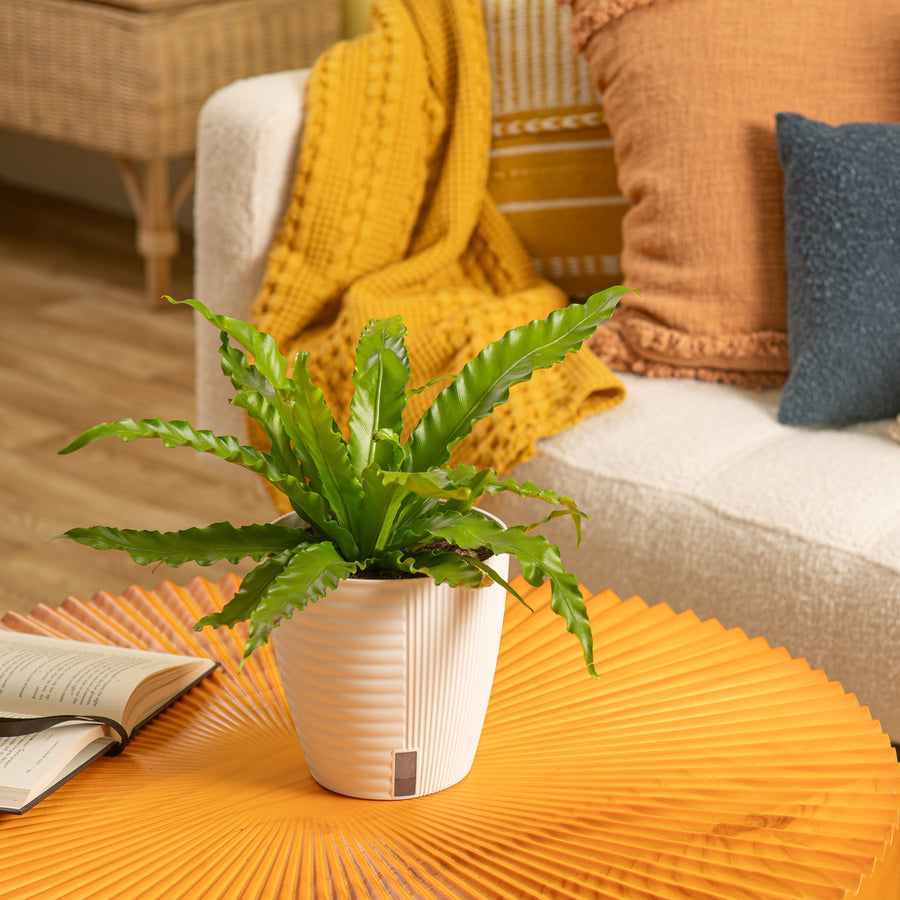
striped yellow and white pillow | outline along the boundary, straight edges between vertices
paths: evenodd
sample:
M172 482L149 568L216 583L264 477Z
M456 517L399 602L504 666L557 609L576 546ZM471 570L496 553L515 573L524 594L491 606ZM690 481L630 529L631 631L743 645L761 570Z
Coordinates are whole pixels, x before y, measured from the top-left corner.
M611 136L603 118L600 93L594 88L586 61L572 51L568 32L571 9L552 0L483 0L492 82L493 138L488 188L544 276L561 287L571 297L582 298L601 288L620 281L621 221L629 203L618 191Z

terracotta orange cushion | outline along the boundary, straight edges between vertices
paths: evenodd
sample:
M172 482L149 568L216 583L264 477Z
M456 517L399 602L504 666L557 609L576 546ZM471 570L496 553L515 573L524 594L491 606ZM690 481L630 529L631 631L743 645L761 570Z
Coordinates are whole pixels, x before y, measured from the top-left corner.
M900 121L900 4L895 0L753 0L573 0L572 38L577 50L586 53L615 143L620 188L632 205L624 218L622 265L625 283L641 293L626 297L616 318L598 331L593 348L615 366L650 375L683 375L752 386L780 385L788 369L782 176L775 145L775 113L787 110L833 124L855 121Z

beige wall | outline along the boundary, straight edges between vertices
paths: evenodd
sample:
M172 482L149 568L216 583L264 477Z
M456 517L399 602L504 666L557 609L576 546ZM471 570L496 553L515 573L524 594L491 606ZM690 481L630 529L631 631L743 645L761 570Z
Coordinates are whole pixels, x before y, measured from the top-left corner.
M0 181L43 193L61 197L92 206L132 215L130 205L113 160L106 155L55 142L43 140L0 128ZM344 16L344 33L348 38L363 33L370 0L341 0ZM180 214L180 225L188 231L191 226L191 203L186 202ZM173 167L173 179L184 168L176 163Z

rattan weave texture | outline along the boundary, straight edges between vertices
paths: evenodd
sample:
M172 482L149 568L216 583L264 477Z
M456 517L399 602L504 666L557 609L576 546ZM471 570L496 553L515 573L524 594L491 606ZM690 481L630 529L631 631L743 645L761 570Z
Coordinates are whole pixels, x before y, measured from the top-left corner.
M138 160L190 155L194 151L197 114L203 102L214 91L234 80L260 73L309 65L327 45L340 38L340 5L336 2L305 2L301 0L211 0L173 4L171 0L128 4L139 9L75 0L0 0L0 126Z

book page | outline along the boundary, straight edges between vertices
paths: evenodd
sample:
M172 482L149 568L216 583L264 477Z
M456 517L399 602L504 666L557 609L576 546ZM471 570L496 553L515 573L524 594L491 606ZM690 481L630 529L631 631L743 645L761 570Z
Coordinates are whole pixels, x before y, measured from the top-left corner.
M61 781L103 752L116 741L103 726L81 723L58 726L35 734L0 739L0 811L17 811L27 805L43 792Z
M70 713L74 715L101 715L121 722L129 697L142 682L154 673L182 666L204 669L214 665L207 660L16 633L0 631L0 710L35 716Z

